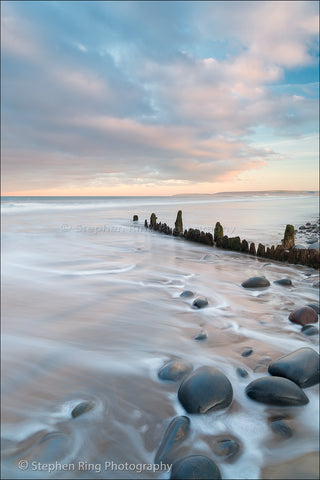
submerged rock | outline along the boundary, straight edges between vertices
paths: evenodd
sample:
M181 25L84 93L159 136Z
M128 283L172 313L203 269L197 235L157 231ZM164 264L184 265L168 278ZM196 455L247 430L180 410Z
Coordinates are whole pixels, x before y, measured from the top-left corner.
M245 378L249 375L248 374L247 370L241 367L238 367L236 370L237 373L240 377Z
M283 418L276 417L271 420L271 427L274 433L283 438L290 438L293 434L293 432L289 425L286 422L284 418Z
M266 287L270 286L270 282L268 281L266 277L262 276L264 277L252 277L241 284L243 288L255 288Z
M319 331L315 326L311 325L304 325L301 330L303 334L309 336L318 335L319 333Z
M185 378L180 387L178 393L178 399L188 413L206 413L210 410L215 410L225 408L231 404L233 397L233 391L231 383L225 375L214 367L204 366L199 368Z
M182 297L186 298L194 296L194 293L191 291L187 290L183 292L180 295L180 297Z
M159 464L161 462L169 462L173 460L172 457L176 448L187 436L189 432L190 426L190 420L185 416L178 416L173 419L166 430L162 439L158 450L155 457L155 464Z
M212 460L205 456L199 455L192 455L180 459L173 463L172 468L170 479L183 480L195 479L200 480L221 480L221 475L218 466Z
M193 368L192 364L183 360L175 359L176 360L171 360L167 362L162 366L158 372L159 378L163 380L174 381L180 380L191 372Z
M290 313L289 317L288 317L291 322L297 324L304 325L312 323L317 323L318 321L318 316L314 309L308 306L306 306L297 309Z
M206 297L199 297L193 301L193 306L200 309L205 307L208 306L208 301Z
M286 227L283 242L283 246L285 249L289 249L293 247L295 242L294 240L295 240L294 226L293 226L289 224Z
M207 339L208 335L206 331L203 328L198 335L194 337L196 341L197 340L203 340Z
M305 388L319 383L320 363L320 358L316 351L311 348L304 347L281 357L277 360L270 363L268 370L270 374L279 377L283 377L293 381L302 388Z
M292 281L289 279L285 278L283 279L277 280L272 283L278 284L284 286L292 286Z
M231 438L221 436L214 440L212 448L214 454L220 457L224 457L224 460L231 462L235 460L239 455L241 448L241 444L239 440L235 438Z
M278 377L261 377L251 382L246 388L246 394L253 400L270 405L283 406L298 406L308 404L309 399L297 384L286 378Z
M95 405L92 401L83 401L74 408L71 413L72 417L75 418L83 414L92 409Z
M245 350L241 353L241 356L246 357L248 357L253 353L253 349L251 348L249 348Z

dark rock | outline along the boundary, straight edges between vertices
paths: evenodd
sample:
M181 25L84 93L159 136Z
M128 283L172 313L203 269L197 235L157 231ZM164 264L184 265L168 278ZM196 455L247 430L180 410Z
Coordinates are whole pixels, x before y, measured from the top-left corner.
M304 325L301 331L302 331L304 335L309 336L318 335L319 333L319 331L315 326L311 325Z
M257 256L261 257L265 257L265 246L263 244L259 243L257 251Z
M148 223L146 219L144 224L145 228L148 228Z
M268 281L266 277L251 277L251 278L247 280L240 285L245 288L255 288L266 287L270 286L270 282Z
M152 213L150 219L150 228L155 228L156 226L156 222L157 218L155 214L156 213Z
M72 417L75 418L83 414L92 409L95 405L93 402L89 401L83 401L74 408L71 413Z
M276 418L271 420L271 427L274 433L283 438L290 438L293 434L292 429L287 424L284 419L280 418Z
M240 251L241 249L241 240L239 236L235 237L230 237L228 240L228 248L235 251Z
M320 313L319 303L313 303L306 305L311 308L318 314Z
M222 248L224 249L228 249L229 244L229 240L227 235L225 235L224 237L223 235L222 242Z
M133 221L138 221L138 215L133 215Z
M274 281L273 283L284 286L292 286L292 281L289 279L285 279L287 278L283 279L282 279Z
M320 361L319 356L312 348L304 347L281 357L278 360L271 362L268 368L269 373L277 377L284 377L296 383L300 388L305 388L319 383Z
M180 209L177 214L177 217L175 223L175 229L179 234L182 233L183 233L183 227L182 216L182 212Z
M194 293L191 291L187 290L183 292L180 295L180 297L186 297L186 298L194 296Z
M214 241L217 241L218 238L222 239L223 237L223 228L220 222L217 222L214 229Z
M256 244L252 243L251 242L249 250L249 254L256 256L256 250L255 245Z
M298 406L307 404L310 400L308 398L298 385L286 378L278 377L261 377L250 383L246 388L246 394L253 400L270 405L285 406Z
M248 242L244 239L243 241L242 239L241 246L241 252L245 253L249 253L249 247Z
M249 375L248 374L247 370L243 369L245 368L240 367L239 366L236 370L237 373L240 377L245 378Z
M190 363L179 359L174 359L176 360L171 360L167 362L162 366L158 372L159 378L163 380L175 381L180 380L191 372L193 368Z
M217 480L221 479L221 475L218 467L212 460L205 456L199 455L192 455L179 459L173 463L172 468L170 479L183 480L190 480L188 479L197 480Z
M293 247L295 242L294 241L295 234L294 233L294 228L293 226L288 224L286 227L283 241L283 245L284 249L289 249Z
M222 437L218 437L220 438L214 440L212 450L214 454L220 457L224 457L225 460L230 462L234 461L239 454L241 449L241 445L240 441L234 438Z
M290 313L289 317L288 317L291 322L297 324L304 325L312 323L317 323L318 321L318 316L316 312L315 312L313 308L307 306L296 309L295 311L294 311Z
M241 353L241 356L246 357L248 357L253 353L253 349L251 348L249 348L245 350Z
M173 461L174 452L176 448L187 436L189 432L190 426L190 420L185 416L178 416L173 419L166 430L162 439L158 450L156 454L154 463L158 464L161 462L165 462L167 463Z
M195 337L195 340L203 340L207 339L208 335L206 331L203 329L202 329L199 334Z
M207 413L208 411L220 409L228 407L231 403L233 398L233 391L231 383L223 373L213 367L205 366L199 368L185 378L180 387L178 393L179 400L188 413Z
M200 309L205 307L208 306L208 301L206 297L199 297L193 301L193 306Z

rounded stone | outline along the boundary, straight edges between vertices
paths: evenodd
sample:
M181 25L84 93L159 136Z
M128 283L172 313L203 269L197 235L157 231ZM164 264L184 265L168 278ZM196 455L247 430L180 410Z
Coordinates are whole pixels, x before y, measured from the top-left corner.
M208 306L208 301L206 297L199 297L193 301L193 306L200 309L205 307Z
M246 394L253 400L266 404L280 406L298 406L307 404L310 401L300 387L290 380L280 377L261 377L250 383L246 388Z
M292 286L292 281L289 279L284 278L284 279L277 280L273 282L273 283L283 286Z
M245 350L241 353L241 356L246 357L248 357L253 353L253 349L251 348L249 348Z
M306 306L297 309L290 313L289 317L288 317L291 322L297 324L304 325L312 323L317 323L318 321L318 316L314 309L308 306Z
M270 286L270 283L266 277L251 277L251 278L245 281L240 285L245 288L257 288L266 287Z
M185 416L178 416L173 419L166 430L162 439L158 450L155 457L155 463L157 464L161 462L167 462L171 461L175 449L187 436L189 432L190 426L190 420Z
M241 449L241 444L237 439L226 437L220 437L214 441L212 449L214 454L218 456L223 457L227 461L234 461L239 454Z
M193 368L191 363L187 362L183 360L175 359L177 360L171 360L167 362L162 366L158 372L159 378L163 380L175 381L180 380L185 376L191 372Z
M84 401L80 403L72 410L71 414L73 418L75 418L87 412L92 409L95 405L93 402L89 401Z
M228 407L232 403L233 395L233 391L231 383L225 375L214 367L206 366L202 366L187 376L180 386L178 393L178 399L188 413L198 413L202 414L212 410L216 410Z
M218 466L212 460L205 456L199 455L192 455L180 459L173 463L172 468L170 479L183 480L195 479L200 480L221 480L221 475Z
M296 383L299 387L304 388L309 387L318 383L319 383L320 363L320 358L317 352L311 348L307 347L304 347L281 357L277 360L270 363L268 370L270 374L279 377L283 377Z
M186 297L186 298L194 296L194 293L191 291L187 290L183 292L180 295L180 297Z
M197 336L193 337L196 338L194 339L199 341L204 340L208 338L208 336L207 332L203 329L202 329Z
M244 378L248 377L248 373L247 370L241 367L238 367L236 370L237 374L241 377Z
M315 326L311 325L304 325L301 330L304 335L309 336L318 335L319 333L319 331Z

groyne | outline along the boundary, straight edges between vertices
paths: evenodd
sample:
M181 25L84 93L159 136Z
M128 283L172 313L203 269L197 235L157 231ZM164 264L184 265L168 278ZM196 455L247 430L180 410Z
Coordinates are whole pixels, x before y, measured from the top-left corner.
M166 235L184 238L186 241L190 241L214 247L238 252L262 258L283 262L308 266L317 269L320 267L320 257L318 249L306 248L295 248L295 231L293 225L287 225L284 234L284 238L281 245L266 247L262 242L257 245L244 239L241 240L239 236L231 237L224 235L223 228L220 222L216 223L213 236L210 232L205 232L195 228L191 228L183 230L182 215L181 209L179 210L177 216L174 229L165 223L158 222L155 213L151 213L150 222L145 220L144 227Z

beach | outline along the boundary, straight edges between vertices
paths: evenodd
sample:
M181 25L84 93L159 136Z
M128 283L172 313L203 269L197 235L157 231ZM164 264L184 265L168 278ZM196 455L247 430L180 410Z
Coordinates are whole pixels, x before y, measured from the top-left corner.
M261 196L111 197L47 197L39 198L7 197L2 199L2 436L3 478L16 478L111 478L170 478L170 471L118 467L122 465L152 465L166 429L173 418L188 415L191 430L177 451L177 455L204 455L213 459L219 468L223 479L270 478L275 464L284 477L292 473L290 463L301 456L306 478L315 478L315 461L319 446L319 399L318 384L303 389L309 400L304 406L275 406L254 402L244 391L250 382L268 375L268 364L284 355L306 347L319 353L319 336L306 336L299 325L289 321L288 316L294 309L319 302L318 289L319 271L309 267L266 260L166 236L145 228L144 221L154 212L161 221L173 226L178 210L182 210L184 228L198 228L212 233L217 220L223 224L225 234L270 246L280 244L287 223L298 227L317 220L319 196L314 195L270 195ZM159 379L158 370L172 358L191 363L194 370L203 366L215 367L228 378L233 388L233 402L226 408L202 414L187 413L177 396L180 383ZM214 447L219 438L235 438L240 450L233 459L218 454ZM244 289L241 283L255 276L266 276L271 286L261 289ZM73 419L71 413L80 402L92 402L93 409ZM292 433L286 436L276 431L273 424L278 417ZM194 309L193 302L200 296L209 300L206 308ZM290 279L293 285L283 286L273 282L285 278ZM195 339L203 330L207 334L203 340ZM249 375L241 377L237 371L244 368ZM193 292L191 297L180 296L185 291ZM55 465L51 471L42 467L46 464ZM300 235L299 244L307 239Z

